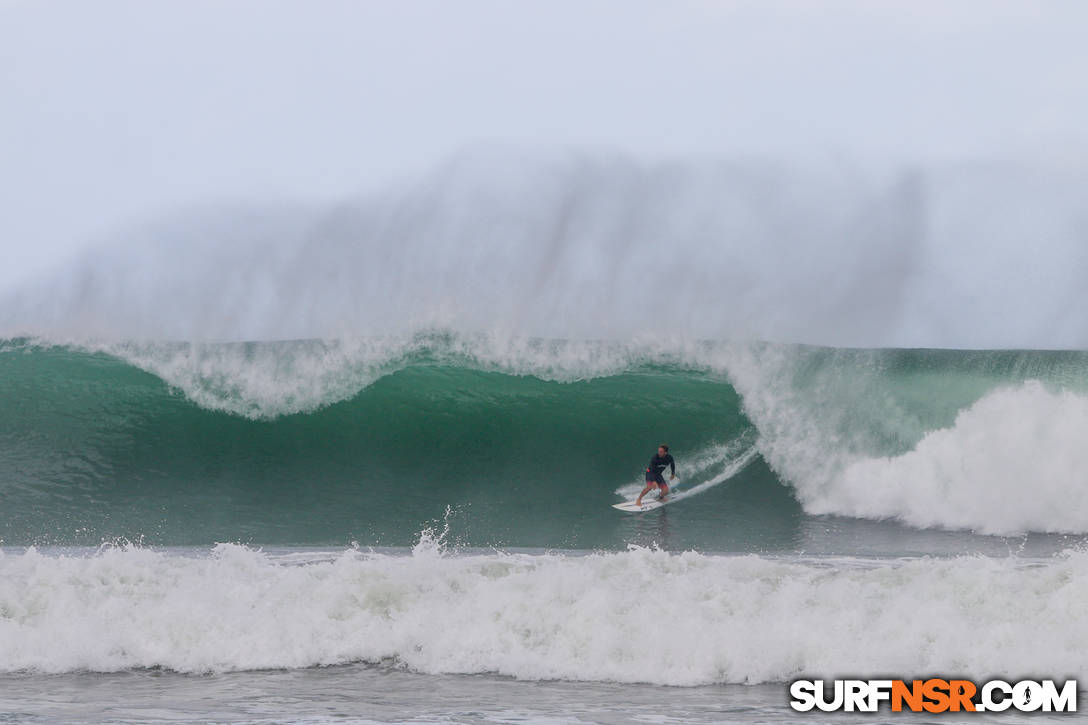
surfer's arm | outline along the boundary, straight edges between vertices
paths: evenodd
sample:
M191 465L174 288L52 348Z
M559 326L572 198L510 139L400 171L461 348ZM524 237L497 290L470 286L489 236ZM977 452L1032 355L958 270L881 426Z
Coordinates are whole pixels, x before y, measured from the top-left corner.
M675 462L671 455L669 457L669 461L671 472L671 478L675 478L676 475L675 470Z

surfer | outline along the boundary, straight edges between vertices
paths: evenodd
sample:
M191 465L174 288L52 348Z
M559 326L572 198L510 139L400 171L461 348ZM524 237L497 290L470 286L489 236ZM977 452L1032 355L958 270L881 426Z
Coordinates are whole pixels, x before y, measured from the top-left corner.
M658 500L663 502L668 494L670 488L664 479L664 468L671 468L671 480L675 480L675 463L673 458L669 453L669 445L663 444L658 447L656 455L652 457L645 473L646 484L636 501L636 506L640 506L643 496L656 487L660 492Z

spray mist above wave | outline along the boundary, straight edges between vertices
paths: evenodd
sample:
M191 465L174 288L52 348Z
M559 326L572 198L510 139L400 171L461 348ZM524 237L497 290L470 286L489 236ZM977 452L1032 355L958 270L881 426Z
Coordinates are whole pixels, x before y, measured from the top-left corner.
M835 562L804 563L754 557L713 557L646 550L572 557L553 555L443 555L441 541L426 536L409 557L347 551L338 555L277 557L233 545L218 545L210 556L174 555L139 549L106 549L90 557L0 553L0 671L113 671L154 666L189 672L302 667L362 661L393 664L428 673L497 673L529 680L562 679L690 685L789 681L803 673L834 677L858 672L984 672L996 676L1031 671L1084 677L1088 669L1088 615L1083 605L1088 559L1080 552L1041 561L968 557L887 563ZM664 612L683 612L666 628L638 625ZM859 631L884 633L882 638L858 638Z
M562 339L629 339L641 335L694 339L755 339L865 346L885 345L1050 347L1088 342L1084 323L1067 311L1083 294L1080 282L1087 270L1082 206L1088 180L1069 173L998 167L866 172L837 168L800 168L753 162L642 165L617 159L497 160L471 156L461 157L420 182L332 208L277 205L196 209L120 234L50 277L22 286L0 304L0 336L114 340L246 341L412 334L433 327Z

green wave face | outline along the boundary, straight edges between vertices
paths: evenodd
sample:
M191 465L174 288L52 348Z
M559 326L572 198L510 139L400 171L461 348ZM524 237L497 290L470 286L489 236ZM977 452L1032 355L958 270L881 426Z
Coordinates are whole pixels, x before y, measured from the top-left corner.
M1081 353L854 350L763 345L700 345L661 349L600 344L537 343L516 348L440 336L378 348L316 342L207 346L65 347L14 341L0 347L0 538L5 545L93 545L120 538L160 545L202 545L223 540L257 544L411 546L422 529L448 526L450 540L462 546L612 549L635 543L711 550L814 550L826 536L870 537L870 526L884 527L874 541L896 536L940 538L944 530L993 534L1088 532L1088 503L1075 483L1083 448L1072 445L1088 418L1088 357ZM639 492L643 468L659 442L670 442L689 499L647 517L622 515L609 506Z
M0 396L5 402L0 419L0 476L7 503L0 530L4 543L96 544L112 537L142 538L149 543L194 544L232 540L261 543L406 545L413 543L421 527L442 518L450 505L464 544L595 547L611 544L616 486L636 480L660 439L683 441L675 453L700 450L742 432L747 425L734 390L703 375L649 370L582 382L563 383L423 362L384 376L352 398L309 413L259 420L203 409L155 377L108 356L55 348L0 353Z

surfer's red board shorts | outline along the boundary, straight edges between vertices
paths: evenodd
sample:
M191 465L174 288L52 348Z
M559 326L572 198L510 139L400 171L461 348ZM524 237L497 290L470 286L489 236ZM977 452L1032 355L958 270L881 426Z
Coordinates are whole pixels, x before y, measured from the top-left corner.
M646 469L645 478L646 482L650 482L657 483L661 485L666 485L662 473L653 471L649 468Z

